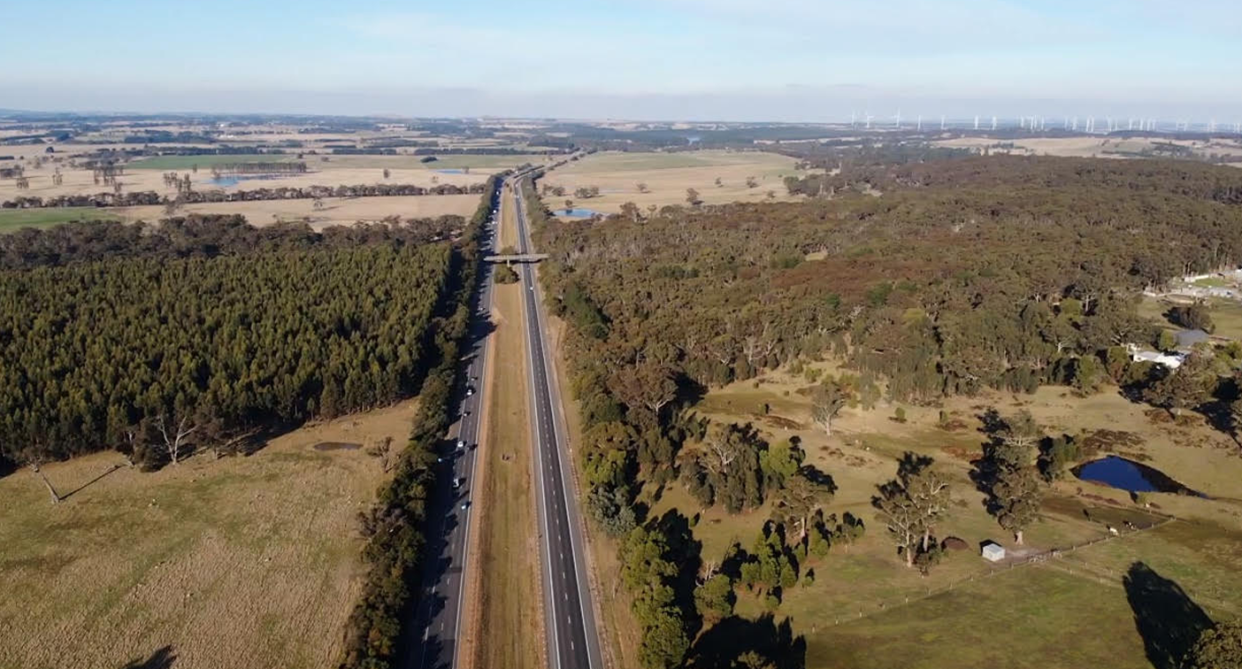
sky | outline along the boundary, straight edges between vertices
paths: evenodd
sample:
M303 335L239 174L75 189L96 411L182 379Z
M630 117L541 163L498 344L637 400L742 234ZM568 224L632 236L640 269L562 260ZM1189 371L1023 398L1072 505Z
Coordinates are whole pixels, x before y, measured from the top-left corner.
M650 120L825 121L870 113L877 118L1000 115L1159 117L1242 122L1242 15L1237 0L552 0L436 2L425 1L217 0L210 2L61 0L54 2L0 1L0 109L88 111L321 113L420 116L504 116Z

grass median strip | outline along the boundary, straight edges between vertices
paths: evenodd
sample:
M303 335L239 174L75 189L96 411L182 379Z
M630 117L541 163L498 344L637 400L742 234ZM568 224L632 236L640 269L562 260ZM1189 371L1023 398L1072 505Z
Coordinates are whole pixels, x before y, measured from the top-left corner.
M478 553L480 597L477 629L473 630L475 667L543 667L544 646L543 642L540 549L536 518L528 404L528 376L522 328L521 287L517 285L497 285L493 293L496 330L494 334L492 376L481 477Z

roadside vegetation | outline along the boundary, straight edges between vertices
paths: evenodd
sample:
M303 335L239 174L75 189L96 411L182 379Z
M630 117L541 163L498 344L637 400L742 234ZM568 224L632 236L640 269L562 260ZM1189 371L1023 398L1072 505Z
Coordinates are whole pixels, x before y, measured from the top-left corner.
M869 604L912 595L933 578L942 585L970 577L985 562L952 559L953 550L977 551L984 539L1001 539L1017 559L1159 524L1161 515L1119 498L1082 499L1066 481L1071 469L1102 451L1134 449L1106 433L1108 419L1065 433L1039 418L1039 408L988 400L965 413L935 412L958 398L1026 397L1048 386L1082 400L1109 393L1123 405L1139 400L1185 427L1192 411L1217 446L1229 450L1235 430L1229 407L1242 393L1242 381L1231 374L1242 360L1240 345L1194 351L1175 374L1156 364L1132 361L1124 343L1159 347L1161 327L1137 313L1135 293L1188 272L1205 271L1242 257L1242 211L1229 204L1233 171L1189 165L949 157L888 172L884 195L841 195L795 204L696 206L583 222L557 221L542 210L533 186L527 192L539 249L552 257L541 273L552 310L570 325L562 347L581 415L585 505L598 528L618 539L621 575L642 639L637 655L640 666L797 666L814 656L817 666L869 666L864 662L831 662L832 646L808 655L808 638L819 644L834 610L806 607L829 592L842 617ZM915 411L930 434L897 443L842 431L848 413L885 411L889 426L909 425ZM757 390L740 415L710 410L719 388L758 384L777 369L799 381L778 393ZM871 559L863 581L873 596L850 597L855 579L836 581L853 550ZM1141 551L1124 564L1098 565L1115 587L1142 562ZM1238 614L1236 599L1204 597L1214 620ZM866 462L869 476L855 481L845 471ZM1204 514L1204 507L1178 502L1175 513ZM1218 536L1231 546L1239 537L1231 522ZM1165 170L1188 174L1189 181L1166 179ZM1152 446L1150 457L1168 458L1168 450Z
M363 444L324 442L324 453L363 447L391 477L367 474L366 488L386 478L373 505L369 493L344 506L346 523L310 527L339 539L329 547L300 536L316 565L332 565L334 582L321 584L334 598L329 611L301 609L316 624L299 627L280 622L293 614L276 604L232 643L232 665L266 662L253 648L255 631L293 653L281 661L290 666L382 667L393 658L422 549L426 498L435 481L435 452L448 427L460 343L465 331L479 267L478 236L495 202L495 177L470 221L454 216L314 231L303 223L254 228L241 217L178 217L150 227L92 220L0 236L0 301L6 305L0 349L7 393L0 469L25 468L2 481L46 491L53 504L74 514L96 481L155 477L102 496L99 508L123 508L149 488L152 504L183 506L190 483L244 497L248 506L269 504L262 492L236 486L208 471L214 461L243 481L295 480L292 468L311 464L323 469L327 455L271 451L278 464L249 471L246 459L225 456L261 452L272 436L300 425L388 405L419 394L407 445L397 447L391 434ZM133 576L145 587L167 563L180 575L199 554L200 545L192 543L135 559ZM215 530L229 535L246 514L186 518L187 534L165 530L166 536L211 540ZM53 461L107 449L132 468L115 463L92 481ZM212 596L213 613L194 610L191 589L176 604L192 612L187 624L248 606L241 600ZM197 648L194 635L171 636L174 643L134 662L166 662L180 643ZM3 556L4 571L48 565L47 556ZM114 553L125 532L113 528L88 538ZM81 624L48 610L50 624L81 630ZM306 493L308 504L339 504L339 496ZM364 576L353 569L360 530ZM314 635L309 651L285 633ZM275 501L282 513L300 508L292 498ZM302 597L295 607L319 607L322 602ZM339 489L343 482L326 477L318 483ZM246 559L247 552L231 552L227 560ZM254 580L271 585L266 570Z
M444 442L452 419L455 378L458 370L460 346L468 332L470 299L476 288L480 272L479 240L491 211L496 207L502 174L489 178L488 188L460 243L452 248L456 263L450 274L450 298L439 306L432 328L428 331L434 363L420 391L420 406L406 447L401 451L392 481L380 489L378 502L360 518L363 534L368 539L362 555L368 567L360 601L355 605L346 628L342 669L367 668L389 666L396 654L401 633L411 632L402 626L402 614L415 609L418 590L416 584L425 546L422 530L428 512L427 501L436 482L436 448Z

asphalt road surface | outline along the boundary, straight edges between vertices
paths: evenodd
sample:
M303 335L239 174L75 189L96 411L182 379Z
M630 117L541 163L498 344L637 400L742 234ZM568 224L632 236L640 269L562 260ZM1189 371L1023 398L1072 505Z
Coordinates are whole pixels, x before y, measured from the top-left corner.
M427 528L428 554L432 556L426 564L420 601L414 612L414 623L405 628L417 634L404 648L399 666L416 669L447 669L459 665L458 649L465 567L468 559L467 548L473 501L473 483L475 479L480 412L486 401L484 380L486 356L492 327L488 318L491 308L494 269L487 263L482 263L479 285L472 307L473 311L468 342L462 354L467 363L465 377L456 388L460 419L450 433L450 442L441 449L443 473L431 501L431 517ZM497 216L493 215L481 245L481 254L491 253L495 240Z
M536 447L536 486L539 491L539 514L549 667L553 669L599 669L603 667L587 577L584 541L572 486L571 461L564 429L556 409L561 401L544 337L542 306L532 265L522 264L519 274L524 295L531 389L532 433ZM467 549L479 427L479 409L484 406L484 368L491 326L487 316L491 308L493 281L492 266L484 264L465 358L469 360L460 405L463 414L441 465L449 470L434 493L432 507L435 511L427 531L429 558L424 576L422 595L409 628L418 634L402 651L400 666L413 669L451 669L459 666L458 645ZM502 197L516 197L519 253L529 253L531 245L522 203L506 181ZM487 254L494 249L496 228L493 223L480 251Z
M533 264L523 264L519 273L524 295L529 369L531 377L532 432L536 446L536 485L539 491L540 536L542 540L545 611L549 666L553 669L594 669L603 667L588 583L585 550L576 498L572 493L571 453L556 409L561 402L544 335L544 321ZM519 253L532 253L522 200L507 183L503 197L515 197L519 240Z

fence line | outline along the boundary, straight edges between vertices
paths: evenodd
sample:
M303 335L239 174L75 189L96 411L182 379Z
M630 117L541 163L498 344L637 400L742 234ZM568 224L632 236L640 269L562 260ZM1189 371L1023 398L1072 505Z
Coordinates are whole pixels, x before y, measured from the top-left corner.
M1056 560L1058 568L1108 584L1110 582L1098 575L1078 574L1070 567L1066 556L1080 549L1134 535L1163 526L1178 519L1172 516L1163 516L1159 521L1147 526L1116 534L1109 534L1062 548L1054 548L1008 562L1002 567L995 567L986 572L973 574L936 587L927 587L924 591L906 595L902 599L894 601L880 601L872 610L864 612L862 607L858 607L856 615L839 616L834 619L833 626L879 614L949 592L960 586L1012 571L1014 568ZM1116 574L1117 580L1124 575L1102 566L1099 569Z

